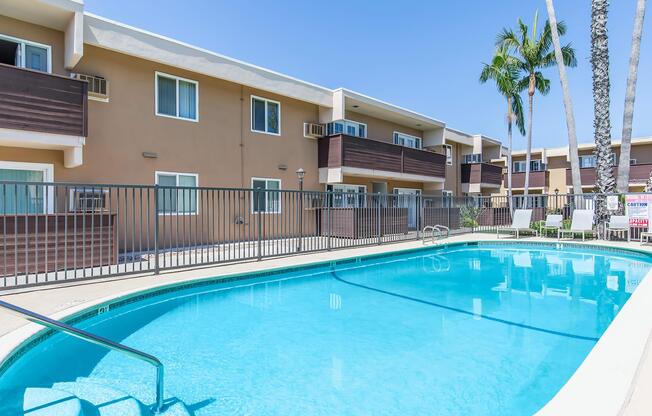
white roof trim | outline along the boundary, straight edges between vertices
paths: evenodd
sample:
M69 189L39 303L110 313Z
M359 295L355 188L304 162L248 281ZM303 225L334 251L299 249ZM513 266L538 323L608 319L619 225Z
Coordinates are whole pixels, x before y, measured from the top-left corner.
M332 90L273 71L256 66L178 41L89 13L85 13L84 26L84 42L91 45L198 73L222 79L266 91L327 107L332 107Z
M384 110L386 110L415 120L421 123L420 129L425 130L429 127L434 128L441 128L445 127L445 123L442 121L413 111L399 106L394 105L384 101L350 90L343 88L339 88L334 91L337 92L341 91L344 96Z

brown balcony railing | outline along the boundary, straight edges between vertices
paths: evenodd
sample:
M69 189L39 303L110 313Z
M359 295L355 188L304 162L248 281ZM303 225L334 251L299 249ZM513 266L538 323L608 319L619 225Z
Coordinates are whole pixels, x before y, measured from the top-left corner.
M638 164L630 166L630 170L629 183L642 183L647 181L650 175L650 171L652 171L652 164ZM580 174L583 187L584 186L593 186L596 182L596 168L580 168ZM572 175L571 170L569 167L566 171L566 183L570 186L572 183ZM618 167L614 167L614 175L618 175Z
M0 64L0 128L13 129L87 137L87 105L88 87L86 82L67 77Z
M548 171L530 171L529 184L529 188L542 188L548 185ZM525 172L519 172L517 173L512 173L512 188L524 188L525 178ZM508 186L508 180L506 172L503 176L503 186L506 187Z
M445 156L440 154L425 150L415 149L375 140L344 135L336 135L319 138L319 154L318 159L319 167L348 167L417 175L441 178L445 178Z
M484 162L482 163L467 163L461 165L461 183L478 184L500 187L502 176L502 167Z

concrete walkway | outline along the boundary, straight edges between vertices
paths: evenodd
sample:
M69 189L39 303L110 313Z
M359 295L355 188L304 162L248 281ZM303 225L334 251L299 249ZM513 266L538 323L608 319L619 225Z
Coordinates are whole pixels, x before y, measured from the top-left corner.
M409 242L309 254L210 267L169 271L157 276L149 275L135 275L56 285L13 290L9 292L3 292L0 299L54 318L60 318L120 296L169 284L197 279L285 267L387 252L419 247L424 247L421 241L409 241ZM629 357L636 360L637 369L630 386L628 396L618 415L652 415L652 370L652 346L650 340L652 328L648 328L645 352L641 357ZM21 318L0 311L0 360L30 332L39 329L33 324L29 324ZM441 243L473 241L491 241L496 239L495 234L465 234L438 241ZM590 244L622 248L630 248L652 252L652 246L642 246L637 243L598 241L586 241ZM575 403L573 410L563 414L582 414L582 403ZM525 238L520 241L557 241L553 239L534 238ZM623 357L612 357L613 360L619 360ZM589 390L593 386L583 386ZM505 236L500 240L508 240ZM603 380L606 384L610 380ZM652 304L652 298L648 302Z

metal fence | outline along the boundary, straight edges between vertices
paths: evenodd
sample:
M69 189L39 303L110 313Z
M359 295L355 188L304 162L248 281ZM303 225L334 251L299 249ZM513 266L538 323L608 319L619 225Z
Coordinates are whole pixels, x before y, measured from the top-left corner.
M423 226L439 224L449 227L452 232L489 231L512 222L508 197L469 197L459 198L419 195L375 194L287 190L57 183L0 182L0 227L3 231L0 243L0 289L134 273L153 273L176 268L241 261L418 239ZM513 198L513 208L526 207L533 208L533 221L545 218L546 213L559 212L569 219L573 209L592 207L594 194L572 196L562 195L541 195Z

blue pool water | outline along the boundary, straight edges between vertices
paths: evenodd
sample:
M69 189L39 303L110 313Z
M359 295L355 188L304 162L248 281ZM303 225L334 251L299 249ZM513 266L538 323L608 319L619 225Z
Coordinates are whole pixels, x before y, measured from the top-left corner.
M578 367L652 265L649 256L581 248L488 243L475 246L452 246L274 275L263 278L184 289L134 302L81 322L77 326L153 354L165 363L167 396L180 399L197 415L531 415L552 398ZM146 402L152 402L154 372L148 365L62 335L55 335L27 352L0 377L0 389L48 385L87 376L125 391Z

